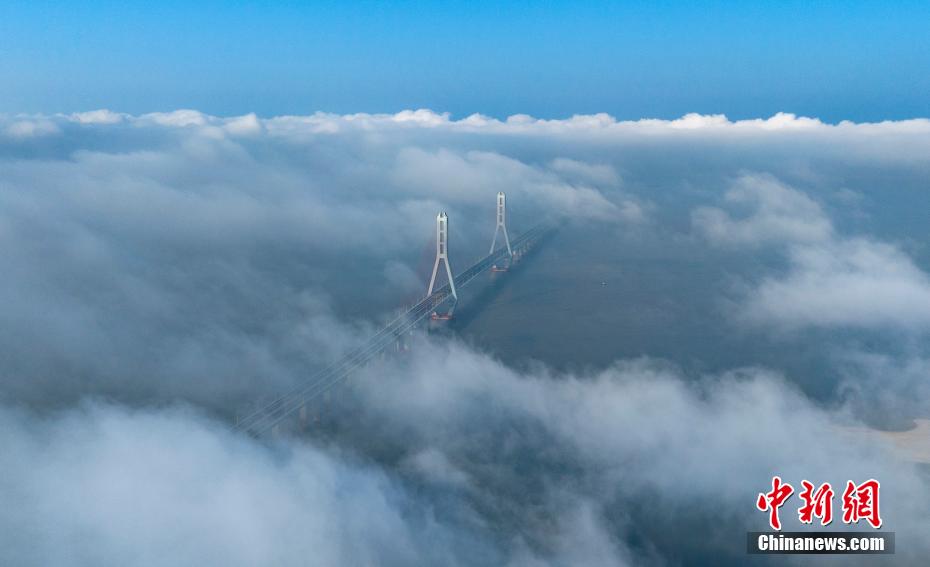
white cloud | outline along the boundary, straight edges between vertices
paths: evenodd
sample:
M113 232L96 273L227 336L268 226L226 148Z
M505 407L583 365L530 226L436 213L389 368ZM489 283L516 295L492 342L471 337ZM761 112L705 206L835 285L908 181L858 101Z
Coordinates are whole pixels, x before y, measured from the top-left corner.
M263 129L263 122L253 113L238 117L230 118L225 121L224 128L233 135L253 135L261 133Z
M807 326L835 327L839 326L879 328L883 327L919 329L930 327L930 277L916 266L909 257L891 245L862 238L853 238L819 245L795 247L789 254L791 265L789 273L783 277L765 278L753 292L741 317L748 321L788 328Z
M391 118L394 122L403 123L414 123L421 126L432 127L450 123L450 117L449 113L438 114L428 109L420 109L415 111L407 110L401 111L393 115Z
M627 133L655 133L664 130L670 135L679 135L684 131L706 131L719 134L729 132L742 135L753 132L761 134L789 131L798 134L810 132L864 135L872 136L880 134L930 134L930 119L921 118L873 123L858 123L845 121L835 124L827 124L818 119L780 112L768 118L732 120L721 114L709 115L690 113L676 119L666 120L662 119L618 120L608 114L575 115L562 119L542 119L524 114L514 114L502 120L476 113L456 120L447 112L440 113L427 109L401 110L393 114L356 113L343 115L319 112L306 116L283 116L254 119L273 130L285 130L303 126L315 131L338 131L345 128L371 129L391 126L437 128L468 131L483 130L500 133L509 133L608 132L619 135ZM151 113L135 116L102 109L71 114L66 118L79 123L117 123L123 120L171 126L199 126L237 120L233 118L216 117L189 109ZM49 119L51 117L38 115L31 119ZM239 119L253 120L252 115L245 115Z
M8 137L21 139L28 138L33 138L52 135L60 132L58 125L52 120L44 118L37 118L33 119L20 119L12 121L4 126L3 131Z
M720 208L700 207L691 213L693 226L713 244L725 246L783 246L787 251L789 267L785 275L763 277L740 301L737 317L742 321L786 329L802 327L894 327L917 329L930 327L930 278L905 254L893 245L863 237L851 238L838 235L820 205L805 194L782 183L771 176L747 175L738 179L724 197L728 207L749 209L746 216L736 219Z
M309 555L324 564L579 565L632 565L673 560L690 550L688 542L669 541L666 534L702 522L704 540L697 550L717 558L738 558L725 535L766 526L766 516L753 508L754 497L776 472L796 486L803 477L840 484L847 478L880 478L885 526L898 532L901 559L913 559L926 553L925 483L914 465L901 460L877 438L848 436L837 426L845 416L820 410L773 372L747 369L694 382L667 365L641 359L585 376L518 372L458 344L418 341L408 358L359 370L352 388L331 399L337 426L323 449L291 439L264 445L184 409L137 411L97 404L37 416L0 408L0 464L5 472L0 495L9 505L0 510L0 561L12 564L89 564L105 566L303 564ZM788 505L781 516L788 530L799 526Z
M310 446L291 445L281 452L232 434L220 426L183 411L133 412L108 406L86 405L80 409L40 420L6 409L0 410L3 479L0 495L6 504L0 513L3 564L128 566L187 565L305 565L308 560L325 565L367 564L396 565L457 563L455 535L432 521L428 512L378 469L350 464Z
M679 119L668 121L650 121L655 125L667 125L672 128L692 130L705 129L729 129L745 131L754 130L768 131L813 129L827 126L817 118L802 117L789 113L780 112L766 119L752 119L731 121L723 114L711 115L703 115L694 113L688 114Z
M562 550L581 564L624 563L627 530L663 538L669 529L694 521L693 510L705 510L704 537L712 539L735 529L765 528L765 516L753 510L753 497L775 472L797 485L803 477L839 483L873 473L888 487L886 517L908 534L898 536L914 541L927 521L908 490L927 491L913 464L905 464L874 438L848 439L837 426L848 418L843 412L833 414L818 408L773 372L751 368L694 381L667 365L645 360L629 361L599 373L583 376L520 373L459 346L417 343L410 360L361 373L351 405L364 408L359 427L377 437L368 441L390 445L398 434L412 451L441 450L444 462L453 458L476 493L494 488L526 496L535 509L557 510L558 518L583 514L577 533L565 524L542 537L567 540ZM623 523L624 513L635 502L648 507L651 528ZM677 546L663 539L651 542L667 553ZM790 530L797 522L788 509L782 516ZM508 466L493 466L518 458L520 474ZM598 556L574 555L585 549ZM633 565L645 559L635 555ZM514 506L517 499L501 505ZM529 518L520 525L533 525Z
M785 244L826 241L832 237L833 229L818 203L805 194L785 185L770 175L744 175L736 180L724 196L725 203L734 208L748 209L749 214L743 218L735 219L722 209L711 207L699 207L691 214L694 227L714 244L735 246L773 244Z
M74 113L69 116L70 120L83 124L114 124L119 123L130 117L129 115L113 112L107 109L100 109L92 111Z
M617 205L592 186L569 183L551 172L493 152L470 151L462 154L446 149L431 152L414 146L400 150L392 177L396 184L410 189L423 196L437 197L448 200L454 196L477 203L485 201L488 195L503 191L510 195L511 202L517 206L522 202L532 201L544 205L544 209L573 217L606 220L642 221L643 211L637 204L627 201ZM574 162L572 176L577 177L580 169L589 166ZM607 170L594 167L594 174L603 176ZM564 160L556 163L562 166L561 174L568 166ZM590 176L592 171L584 172Z
M163 126L179 127L198 126L204 126L209 122L215 122L217 119L204 114L195 110L185 109L175 110L176 111L144 114L134 120L143 124L151 123Z
M689 113L681 118L668 122L668 125L673 128L688 129L697 129L711 127L728 126L731 124L724 114L711 115L703 115L695 113Z

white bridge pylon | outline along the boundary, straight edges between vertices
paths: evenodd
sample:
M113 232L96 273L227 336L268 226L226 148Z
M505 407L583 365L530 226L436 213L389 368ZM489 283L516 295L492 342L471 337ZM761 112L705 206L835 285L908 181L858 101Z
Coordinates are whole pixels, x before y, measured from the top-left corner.
M456 304L458 299L454 281L453 273L449 262L448 253L448 215L444 212L440 212L437 218L437 253L427 293L427 297L432 296L439 268L440 262L444 264L453 299L453 303L446 315L438 315L434 311L433 318L438 319L451 319Z
M452 298L452 304L446 314L440 314L433 310L431 318L435 320L447 320L452 318L458 299L453 272L449 261L448 250L448 215L444 212L439 212L436 221L436 240L437 248L436 257L429 283L427 294L427 298L432 296L436 285L436 281L439 270L440 263L444 264ZM502 233L509 258L508 266L499 266L495 264L490 267L490 272L506 272L515 259L506 226L506 197L504 192L498 192L497 200L496 226L490 249L489 256L494 254L499 234Z
M491 239L491 250L487 251L489 255L494 253L494 248L497 244L497 235L502 232L504 233L504 241L507 245L507 252L513 259L513 250L510 249L510 238L507 234L507 196L501 192L497 194L497 225L494 229L494 238Z
M497 193L497 205L496 226L489 252L490 255L494 252L499 232L503 232L504 240L509 255L512 259L513 255L506 226L506 197L504 192Z

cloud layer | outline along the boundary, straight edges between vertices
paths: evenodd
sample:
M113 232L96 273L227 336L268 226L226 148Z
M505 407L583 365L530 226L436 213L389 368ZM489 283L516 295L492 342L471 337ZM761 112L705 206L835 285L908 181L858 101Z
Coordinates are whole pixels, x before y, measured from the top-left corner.
M131 410L93 402L43 417L2 409L4 483L0 493L10 505L0 516L6 532L20 534L4 546L4 560L19 564L92 565L227 564L380 564L630 565L692 561L742 565L744 531L766 528L766 517L751 508L755 495L775 471L798 486L803 477L840 485L848 478L881 477L885 528L898 532L898 559L915 560L928 551L921 539L928 526L921 504L928 489L916 468L868 438L849 437L839 427L848 417L819 410L776 374L749 368L694 384L669 365L643 360L627 362L592 376L520 374L485 356L452 343L417 342L411 358L369 367L323 409L326 422L320 445L288 440L269 445L239 436L188 409ZM781 513L787 529L800 527L791 505Z
M716 207L700 207L691 214L694 226L716 245L733 246L773 245L787 248L789 270L784 276L765 276L745 300L741 317L749 321L791 328L798 326L924 328L930 323L930 277L914 264L913 260L896 246L870 237L845 237L838 235L820 206L807 195L772 178L747 175L739 178L723 197L730 207L742 206L749 209L748 217L736 218Z
M247 439L235 438L223 424L211 423L188 411L132 412L106 405L87 404L51 419L40 419L4 409L2 413L4 484L0 490L7 505L0 517L7 538L2 551L4 563L23 565L235 565L376 564L385 565L481 563L494 560L463 532L452 532L435 523L430 511L379 470L351 463L309 446L290 446L277 452Z
M190 109L136 116L102 110L69 115L0 117L0 401L0 499L15 503L0 514L2 562L27 565L298 564L624 565L697 563L742 565L745 531L764 528L765 517L753 509L754 497L777 473L793 482L880 478L887 526L898 532L899 561L925 556L927 482L920 471L874 437L852 435L863 422L906 426L910 418L927 416L930 245L923 231L930 123L923 119L872 124L832 123L787 114L751 121L690 114L677 120L618 121L604 114L543 121L521 114L502 120L476 115L460 119L423 109L392 114L213 117ZM452 221L452 253L459 268L486 252L493 229L494 194L507 190L511 230L518 233L542 218L566 220L560 239L496 286L475 284L451 333L414 341L414 351L366 368L328 401L311 433L268 443L230 434L233 416L310 376L370 334L398 306L423 296L437 211L448 210Z

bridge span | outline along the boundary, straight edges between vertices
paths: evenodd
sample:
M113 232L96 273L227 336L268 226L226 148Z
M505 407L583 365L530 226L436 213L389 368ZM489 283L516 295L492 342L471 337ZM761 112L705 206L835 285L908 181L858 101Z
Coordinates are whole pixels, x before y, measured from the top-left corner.
M457 292L482 273L490 270L503 271L556 229L555 223L541 223L510 241L503 225L507 246L495 251L493 242L491 252L455 276L444 285L434 290L436 274L441 258L445 263L447 274L452 274L448 259L448 244L447 239L448 217L442 212L437 220L437 257L427 296L392 320L366 342L307 380L304 384L281 396L254 412L237 421L235 429L258 437L272 432L280 423L298 414L305 419L308 404L344 380L356 369L366 364L395 344L405 335L426 319L449 319L458 297ZM498 226L495 232L495 243L498 231L502 228L503 201L500 193L498 201ZM437 313L439 308L451 302L451 306L446 314Z

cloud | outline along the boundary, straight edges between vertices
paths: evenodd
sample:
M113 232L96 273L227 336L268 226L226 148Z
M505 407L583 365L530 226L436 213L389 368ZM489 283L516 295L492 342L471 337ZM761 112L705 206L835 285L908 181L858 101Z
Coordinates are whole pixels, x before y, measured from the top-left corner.
M205 126L210 122L215 122L215 119L195 110L184 109L167 112L162 112L145 114L139 117L140 124L151 123L162 126L177 127L200 126Z
M463 539L432 520L431 512L379 469L354 464L308 445L291 445L279 451L233 435L223 427L184 410L133 412L107 405L87 404L78 409L43 419L4 409L0 414L4 452L0 459L5 474L0 493L7 504L0 516L4 534L0 557L5 564L86 565L303 565L309 560L326 565L353 564L406 565L415 564L457 564L471 556L473 565L492 558L476 542Z
M857 133L861 135L923 133L930 131L930 119L920 118L872 123L859 123L845 121L835 124L825 123L816 118L800 116L791 113L779 112L768 118L731 120L722 114L708 115L690 113L676 119L667 120L646 118L638 120L619 120L607 114L576 115L562 119L542 119L524 114L514 114L502 120L479 114L473 114L460 119L453 119L450 113L423 109L380 114L358 113L343 115L319 112L305 116L279 116L260 120L271 130L280 132L302 127L319 132L332 132L355 128L367 130L389 127L460 130L472 132L480 130L501 134L527 133L534 131L547 134L572 131L605 131L614 134L654 132L665 129L670 135L686 130L738 134L757 133L765 136L781 130L795 134L812 133ZM100 109L70 114L70 119L82 123L117 123L119 117L133 122L152 123L164 126L199 126L220 124L231 119L208 115L192 109L183 109L167 112L155 112L136 116Z
M756 288L743 316L746 320L789 328L801 326L901 327L920 329L930 325L930 278L899 250L890 245L865 239L850 239L819 246L801 246L790 252L791 271L783 278L767 278Z
M420 126L432 127L449 123L450 114L446 113L439 114L427 109L420 109L415 111L407 110L401 111L393 115L391 118L394 122L403 123L414 123Z
M403 113L388 120L370 115L261 119L254 115L220 119L190 109L136 116L101 111L27 119L51 132L38 146L36 140L0 144L4 168L0 184L0 256L8 274L0 285L8 301L0 320L0 347L13 353L5 382L6 394L14 399L68 400L87 393L140 399L177 398L215 406L292 386L309 369L326 364L357 342L372 321L341 322L342 315L380 291L366 309L376 320L426 289L419 265L423 249L430 249L435 215L440 209L451 212L458 265L487 250L497 191L508 191L513 236L542 219L569 217L635 224L646 218L647 202L620 191L608 165L557 157L543 161L511 155L508 149L466 149L456 139L434 140L431 127L449 119L426 111ZM24 132L23 117L0 121L0 128ZM63 385L46 378L62 371L74 376ZM313 126L326 121L342 124L334 130ZM357 277L361 266L372 267L364 278Z
M461 118L428 110L383 114L219 117L183 110L134 116L101 110L71 115L0 117L0 325L3 467L4 533L31 537L2 540L2 563L77 564L289 564L317 554L321 562L401 564L619 565L746 562L732 535L765 523L753 500L775 472L797 482L881 478L887 523L899 532L899 560L924 556L926 480L875 438L843 435L876 391L884 392L877 413L919 418L928 300L922 215L930 128L926 120L866 124L832 123L785 114L753 121L692 114L677 120L621 121L603 113L548 121L526 116ZM507 190L514 235L543 218L570 217L544 262L527 263L519 286L493 288L491 319L415 343L413 351L362 370L324 409L322 423L304 437L263 444L227 432L234 416L307 379L368 336L398 306L422 296L433 249L434 214L447 209L452 216L454 266L486 253L493 227L494 193ZM499 349L493 356L465 344L483 342ZM781 336L746 331L776 328Z
M797 485L803 477L844 485L845 479L877 474L883 482L887 518L894 522L900 538L915 541L926 519L911 496L928 490L913 464L905 464L871 438L850 438L841 427L850 417L843 412L829 413L811 403L781 376L763 369L745 368L693 382L668 364L647 360L626 361L595 375L562 375L547 373L520 373L456 344L416 343L411 358L363 372L344 404L357 410L345 439L367 437L363 443L382 452L398 451L416 461L440 451L444 478L455 477L455 487L467 482L466 494L492 525L523 525L524 542L542 561L560 564L641 564L653 554L668 562L705 555L721 562L744 560L730 545L727 534L765 528L766 517L752 509L753 498L776 472ZM680 533L700 524L701 544L668 541L667 533ZM782 515L790 530L799 525L788 506ZM423 467L425 478L435 477L434 467ZM628 547L631 539L643 544L635 552Z
M53 121L43 118L35 119L22 119L14 120L6 124L3 130L4 134L11 138L20 139L33 138L53 135L59 133L59 128Z
M930 120L922 118L874 123L857 123L846 121L835 124L827 124L818 119L780 112L770 117L732 121L722 114L710 115L691 113L677 119L667 120L657 119L619 120L605 113L577 115L562 119L542 119L524 114L514 114L502 120L475 113L457 121L448 113L439 113L426 109L400 111L395 114L376 114L360 113L343 115L320 113L305 117L289 116L272 118L268 121L276 127L285 127L300 123L313 126L318 131L338 131L347 128L371 129L386 125L422 127L507 134L553 134L573 132L585 132L615 135L624 135L632 133L658 133L664 130L671 135L687 131L744 136L748 134L770 135L779 132L798 134L839 134L858 133L862 135L917 133L926 134L930 129Z
M286 438L268 445L236 434L189 409L134 410L87 402L74 409L36 415L6 408L0 410L4 476L0 494L9 504L0 515L5 534L20 534L4 542L0 558L9 563L124 565L189 564L302 564L308 556L326 564L577 565L633 565L705 559L734 564L746 559L731 534L766 527L766 516L753 508L754 497L776 472L797 486L802 478L839 483L872 475L881 479L885 527L898 533L899 559L914 560L928 550L920 537L929 526L920 504L928 488L917 470L867 436L851 437L838 427L847 417L818 409L775 373L749 368L692 382L671 366L648 360L628 361L596 374L574 375L516 371L457 343L417 340L409 357L362 369L351 388L338 391L324 410L329 424L316 443ZM787 530L798 527L790 505L781 514ZM697 528L698 542L684 535Z
M256 115L254 113L232 118L226 120L224 126L227 131L234 135L254 135L260 133L263 129L263 124Z
M70 115L70 119L82 124L114 124L119 123L130 117L126 114L118 113L105 109L74 113Z
M615 220L640 221L644 215L640 206L628 199L619 205L609 200L595 187L583 184L573 184L563 180L553 171L531 166L514 159L496 153L471 151L463 155L444 149L432 152L418 148L405 148L399 153L393 176L396 184L416 191L423 195L441 196L447 200L453 195L470 199L474 203L500 191L508 192L515 203L533 201L551 211L556 211L574 218L591 218L601 220ZM583 168L588 168L584 173L604 176L610 170L564 160L552 162L556 171L576 177ZM607 180L609 185L617 184L615 178Z
M807 195L785 185L770 175L743 175L736 180L723 197L728 206L749 209L749 214L744 218L734 219L722 209L711 207L699 207L692 212L692 222L696 229L715 244L737 246L771 244L785 244L826 241L833 236L833 227L818 204Z
M431 482L452 486L463 487L469 485L469 476L452 463L439 448L430 447L412 455L403 462L413 470L415 474Z
M673 128L688 129L696 129L712 127L729 126L731 124L724 114L710 115L703 115L696 113L689 113L681 118L668 122L669 126Z
M700 207L692 211L692 225L713 244L731 247L773 245L787 249L788 270L784 275L764 277L748 291L738 307L738 319L758 325L773 325L783 330L803 327L926 328L930 322L930 305L930 278L904 253L895 246L866 237L845 237L837 234L820 205L804 193L788 186L769 175L743 175L723 197L729 207L748 209L748 215L736 219L720 208Z
M608 164L591 164L567 158L556 158L551 162L549 167L554 171L564 174L572 176L580 181L590 183L601 186L614 186L619 184L620 179L614 168Z

